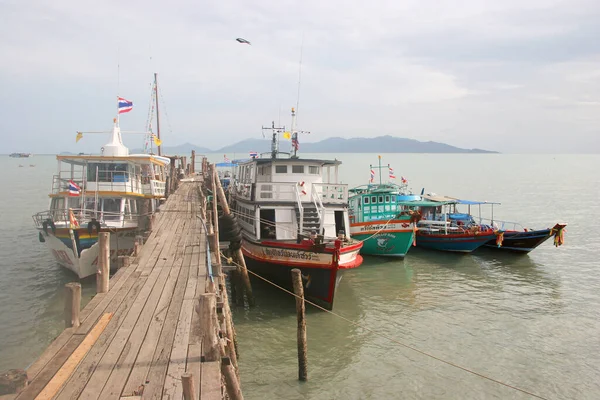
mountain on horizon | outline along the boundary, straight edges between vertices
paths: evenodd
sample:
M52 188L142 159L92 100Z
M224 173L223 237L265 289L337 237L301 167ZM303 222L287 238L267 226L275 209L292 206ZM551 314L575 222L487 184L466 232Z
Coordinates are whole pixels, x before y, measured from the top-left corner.
M424 142L413 139L394 137L390 135L386 135L373 138L353 138L347 139L339 137L328 138L318 142L310 143L300 143L300 151L306 153L422 153L497 153L499 152L474 148L470 149L461 148L442 143L432 141ZM253 151L262 152L266 152L270 151L271 139L247 139L240 142L221 148L213 152L222 153L241 153ZM290 146L287 140L280 140L280 147L286 152Z

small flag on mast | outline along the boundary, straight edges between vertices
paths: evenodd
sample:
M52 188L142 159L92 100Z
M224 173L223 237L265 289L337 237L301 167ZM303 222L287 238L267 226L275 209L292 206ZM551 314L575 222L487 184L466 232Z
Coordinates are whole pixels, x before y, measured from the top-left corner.
M389 178L392 179L396 179L396 176L395 175L392 167L388 167L389 171Z
M231 162L229 158L227 158L227 157L224 153L224 161L225 163L229 163Z
M81 139L83 138L83 133L81 132L77 132L76 139L76 143Z
M402 175L401 180L401 181L403 184L407 184L408 182L408 180L404 177Z
M370 183L373 183L374 181L375 176L375 172L372 168L370 171Z
M297 152L299 149L299 143L297 137L293 137L292 140L292 148L294 148Z
M258 157L258 152L254 151L251 151L249 154L249 155L251 158L255 158Z
M291 133L287 131L286 130L283 134L283 138L286 139L290 139L291 137Z
M152 134L153 141L156 146L161 146L162 142L162 140L161 140L156 136L158 135Z
M133 106L133 102L128 100L121 97L118 97L118 113L120 114L124 113L129 112L132 110Z
M76 197L80 195L81 189L73 180L70 180L68 189L70 198L71 197Z

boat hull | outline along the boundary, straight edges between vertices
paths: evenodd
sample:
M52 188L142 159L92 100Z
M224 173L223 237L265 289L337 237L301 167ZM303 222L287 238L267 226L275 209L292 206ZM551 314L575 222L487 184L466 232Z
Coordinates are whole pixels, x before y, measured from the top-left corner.
M70 270L74 273L81 279L96 274L99 253L98 236L96 232L89 234L85 228L72 230L65 228L60 228L53 232L44 233L43 228L39 230L43 243L48 249L58 264ZM117 266L118 256L123 255L130 255L133 250L136 233L136 228L127 228L125 229L111 229L110 242L110 257L111 269L115 270Z
M366 255L397 257L404 257L408 252L415 241L415 229L413 224L408 220L393 220L388 223L381 221L376 221L356 223L351 224L351 237L357 240L364 241L360 253Z
M281 242L254 242L244 239L242 243L242 250L246 260L247 267L260 276L287 289L292 289L291 269L297 268L301 270L305 294L307 299L329 310L333 308L336 286L341 279L341 270L358 267L362 262L362 258L359 254L362 243L342 247L339 251L339 255L334 249L320 247L306 243L301 244Z
M495 239L491 240L484 245L486 248L521 253L528 253L552 237L551 229L542 229L544 230L539 230L523 232L517 231L506 231L503 238L502 245L498 246Z
M469 253L484 245L491 240L495 240L496 236L494 232L488 233L487 232L476 234L472 233L456 234L425 234L419 231L417 235L417 246L423 248L443 251L465 253Z

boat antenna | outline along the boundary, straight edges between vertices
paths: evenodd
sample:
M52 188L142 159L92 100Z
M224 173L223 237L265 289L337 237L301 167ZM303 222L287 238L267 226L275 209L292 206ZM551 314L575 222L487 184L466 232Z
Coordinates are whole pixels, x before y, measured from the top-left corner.
M299 108L300 93L301 83L301 75L302 65L303 51L304 37L304 33L303 31L302 36L299 64L298 82L297 95L296 112L298 112Z
M120 116L119 111L119 107L120 87L120 46L118 46L117 53L117 114L116 123L118 127L119 125L119 120Z
M161 156L161 146L160 131L159 110L158 90L157 77L157 73L154 73L154 87L156 100L156 112L157 124L156 128L157 132L158 146L157 144L158 155Z
M275 159L276 158L279 151L278 149L279 145L278 140L278 135L282 130L285 131L285 127L276 127L274 121L272 121L272 123L271 127L262 127L262 130L272 130L271 152L271 158ZM263 135L264 137L264 132Z

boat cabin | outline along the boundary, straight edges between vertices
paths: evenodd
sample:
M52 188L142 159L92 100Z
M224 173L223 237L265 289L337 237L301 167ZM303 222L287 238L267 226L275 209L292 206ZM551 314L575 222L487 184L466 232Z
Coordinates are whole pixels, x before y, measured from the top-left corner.
M114 125L112 142L103 147L101 155L57 155L58 167L52 181L50 209L34 215L34 220L39 227L45 221L49 219L57 226L61 225L70 226L75 221L79 224L84 224L93 219L108 227L137 227L138 215L152 213L157 209L160 199L165 197L169 158L147 154L138 154L130 155L128 150L121 142L119 127Z
M336 237L341 231L345 233L349 232L349 222L347 213L348 195L348 185L338 183L338 168L342 161L331 161L315 159L279 158L281 152L276 158L254 158L238 164L234 172L234 180L231 186L231 194L234 201L234 209L244 231L255 239L294 240L300 235L322 234L326 237Z

